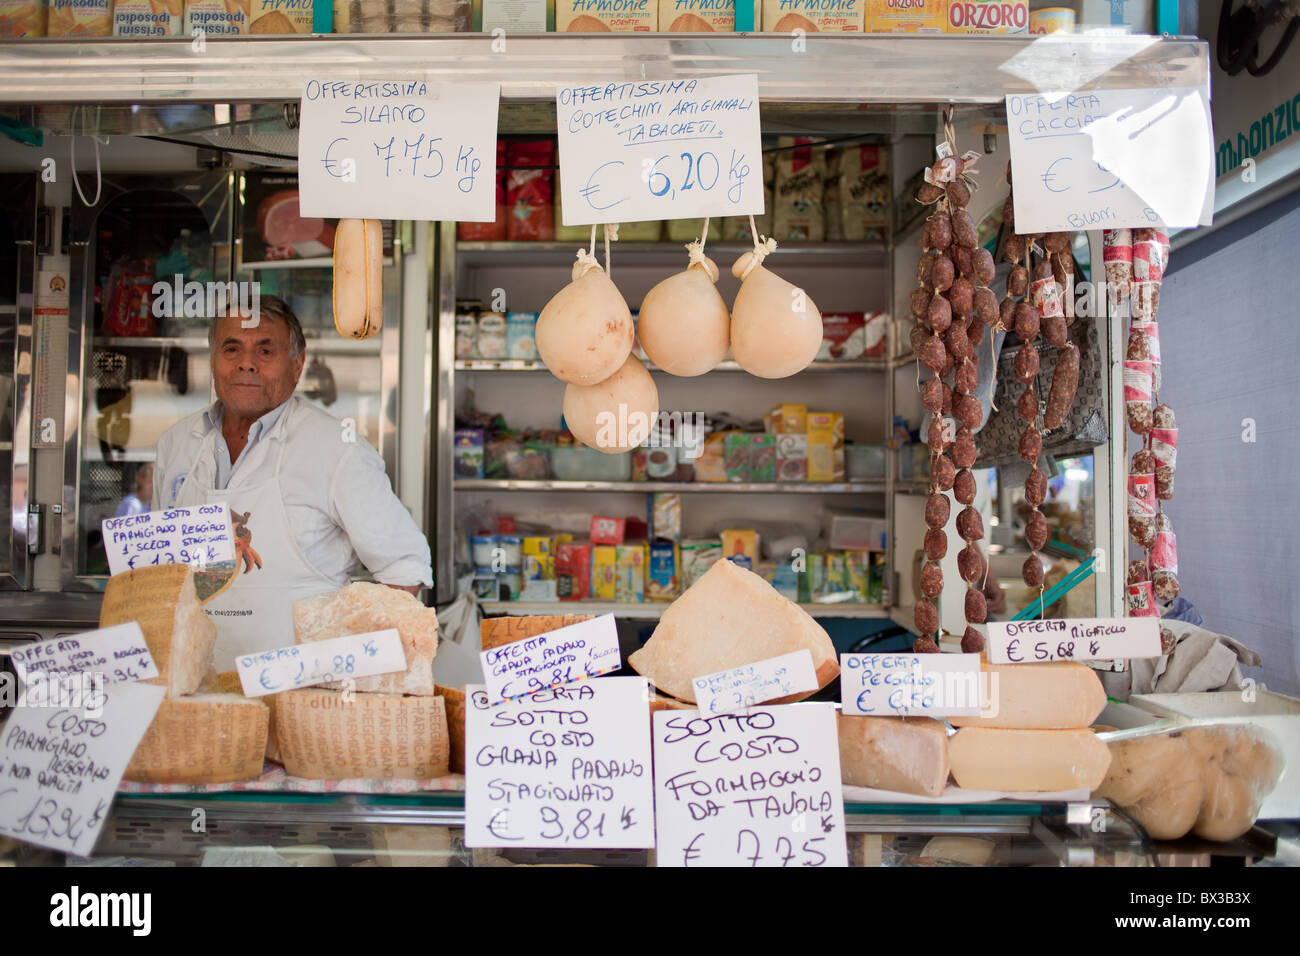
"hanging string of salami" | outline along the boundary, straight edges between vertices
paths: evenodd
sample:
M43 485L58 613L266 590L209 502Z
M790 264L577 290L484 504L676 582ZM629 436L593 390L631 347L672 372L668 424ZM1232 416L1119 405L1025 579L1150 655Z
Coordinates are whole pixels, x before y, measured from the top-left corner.
M1126 599L1128 615L1159 617L1158 602L1172 601L1179 593L1176 539L1170 519L1163 511L1163 502L1172 499L1178 432L1173 410L1158 399L1162 382L1160 342L1156 317L1163 276L1169 260L1169 239L1164 232L1152 229L1108 230L1103 234L1104 258L1111 310L1117 316L1126 305L1131 319L1123 371L1123 389L1128 427L1141 442L1131 458L1128 482L1128 526L1132 539L1145 552L1144 559L1129 562L1126 579ZM1173 634L1162 628L1162 644L1166 652L1172 648Z
M989 285L994 279L995 263L989 251L979 246L975 224L967 210L974 184L971 178L978 153L954 154L955 133L949 118L945 123L945 141L937 148L938 160L928 168L916 199L924 204L937 206L921 232L922 253L917 270L918 285L910 300L915 323L910 336L914 352L932 375L921 385L922 403L932 416L926 439L931 453L931 479L925 514L927 527L920 581L921 596L914 607L914 619L919 635L912 648L919 653L938 652L939 615L935 602L944 589L940 561L946 556L948 544L945 529L952 511L948 490L963 507L956 520L956 529L965 544L958 556L959 573L967 585L964 608L967 625L962 640L962 651L975 654L984 648L983 636L972 626L986 621L986 603L981 588L985 575L985 561L976 543L983 537L982 519L973 505L977 486L971 469L978 455L974 434L983 417L976 393L979 379L977 346L986 327L998 321L998 302Z

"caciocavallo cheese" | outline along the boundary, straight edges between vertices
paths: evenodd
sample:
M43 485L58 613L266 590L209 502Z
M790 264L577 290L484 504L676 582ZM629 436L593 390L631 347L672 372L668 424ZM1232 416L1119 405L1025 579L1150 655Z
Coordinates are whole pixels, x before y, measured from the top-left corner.
M212 666L216 629L202 609L195 588L193 574L188 565L174 564L126 571L109 578L101 607L99 626L105 628L134 621L139 624L160 676L145 682L165 686L169 698L195 693Z
M984 709L994 711L990 716L955 716L948 718L954 727L987 727L1009 729L1068 729L1089 727L1105 707L1106 695L1096 670L1075 661L1029 664L981 665L992 700L982 701Z
M854 716L841 714L838 718L838 735L842 781L846 784L937 797L943 793L949 776L949 759L947 733L941 721L922 717Z
M207 784L233 782L259 777L262 771L268 731L269 710L261 701L249 699L237 694L216 693L164 699L151 724L132 757L124 776L125 780L148 783Z
M406 696L372 693L352 693L313 688L305 688L274 695L276 745L285 768L291 775L313 779L369 778L374 779L431 779L447 775L449 767L449 739L444 701L442 697Z
M695 702L692 679L804 649L810 650L819 688L824 687L839 674L836 652L825 630L799 606L776 591L774 587L758 575L727 559L715 563L700 579L666 609L648 643L628 657L628 663L661 690L683 701ZM781 703L804 699L816 691L809 691L774 702Z
M1049 792L1082 789L1093 791L1104 780L1112 758L1107 747L1090 729L1052 730L1025 730L967 727L960 730L948 741L952 775L959 786L966 789L1024 792Z

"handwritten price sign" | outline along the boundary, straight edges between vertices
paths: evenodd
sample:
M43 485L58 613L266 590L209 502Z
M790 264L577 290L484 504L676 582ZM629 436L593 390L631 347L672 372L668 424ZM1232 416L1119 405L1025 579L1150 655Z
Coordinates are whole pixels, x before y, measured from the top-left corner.
M1215 162L1210 113L1206 91L1200 88L1171 87L1156 89L1006 95L1006 106L1010 136L1016 228L1021 233L1165 226L1179 228L1209 224L1212 214Z
M757 75L743 75L692 80L561 86L557 92L563 223L568 226L763 213L764 207Z
M638 848L654 846L654 824L649 731L648 686L643 677L616 677L582 682L540 692L523 700L494 704L482 686L467 686L466 739L466 846Z
M604 615L521 640L505 644L480 653L480 660L486 683L486 691L492 701L508 700L620 669L622 661L614 615Z
M697 706L700 712L708 715L733 712L753 705L807 691L817 691L818 685L810 651L804 650L767 659L725 671L694 678L692 682Z
M236 667L246 697L255 697L318 684L402 671L407 665L400 637L395 628L269 650L236 658Z
M300 208L302 216L433 221L492 222L496 213L496 134L499 88L496 84L467 84L450 87L410 80L345 82L313 77L306 82L301 102L299 141Z
M159 674L138 622L132 622L74 635L50 639L11 650L10 658L23 683L30 683L34 677L92 672L102 675L104 681L108 683L155 679Z
M164 687L130 682L101 687L94 717L85 706L32 705L16 708L0 730L0 833L40 846L84 856L91 854L118 784L166 693Z
M201 567L234 559L234 544L228 506L223 503L194 507L181 507L129 516L104 519L100 524L111 575L145 567L180 563Z
M1055 619L989 623L988 657L992 664L1034 663L1065 660L1080 661L1160 657L1161 653L1158 618L1121 618L1117 619Z
M847 714L898 716L978 716L981 712L981 688L980 659L978 654L845 654L841 656L841 687L843 712Z

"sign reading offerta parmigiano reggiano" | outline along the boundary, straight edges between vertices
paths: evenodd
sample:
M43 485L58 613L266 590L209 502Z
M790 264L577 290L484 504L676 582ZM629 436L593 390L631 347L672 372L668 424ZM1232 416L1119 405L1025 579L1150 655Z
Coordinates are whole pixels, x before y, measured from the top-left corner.
M171 564L187 564L200 568L234 559L235 553L233 535L228 505L221 503L162 510L102 519L101 527L110 573L115 575L125 571Z

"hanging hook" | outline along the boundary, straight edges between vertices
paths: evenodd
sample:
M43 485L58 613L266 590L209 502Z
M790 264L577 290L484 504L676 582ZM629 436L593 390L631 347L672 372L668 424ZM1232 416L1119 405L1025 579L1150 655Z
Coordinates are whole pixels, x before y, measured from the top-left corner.
M299 125L300 109L300 104L297 102L290 102L284 104L282 111L282 117L287 129L292 130L297 129Z

